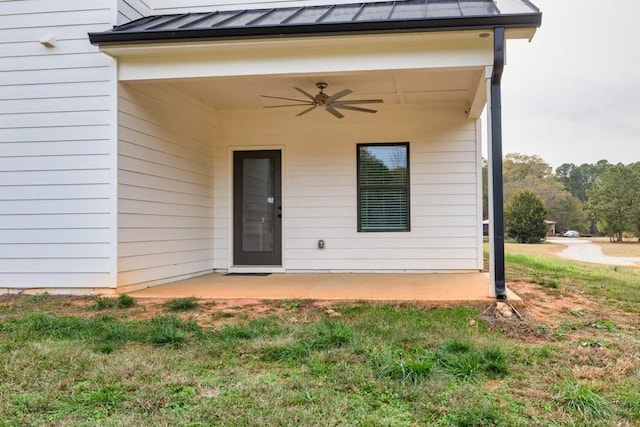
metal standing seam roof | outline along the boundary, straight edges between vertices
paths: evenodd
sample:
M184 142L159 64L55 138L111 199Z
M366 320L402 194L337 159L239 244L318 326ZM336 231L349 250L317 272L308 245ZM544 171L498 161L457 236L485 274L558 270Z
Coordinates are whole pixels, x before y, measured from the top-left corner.
M461 29L489 28L500 26L507 28L538 27L541 22L541 12L527 0L405 0L401 1L364 2L360 3L278 8L213 11L209 13L193 13L149 16L115 27L110 31L89 33L90 40L94 45L190 40L235 39L249 37L255 38L313 35L420 31L439 31ZM500 11L498 4L505 3L507 11Z

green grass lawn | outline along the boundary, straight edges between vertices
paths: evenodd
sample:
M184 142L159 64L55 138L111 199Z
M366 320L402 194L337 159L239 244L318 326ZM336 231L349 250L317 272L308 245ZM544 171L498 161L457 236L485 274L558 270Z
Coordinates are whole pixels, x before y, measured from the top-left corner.
M508 278L515 289L529 290L531 303L519 308L526 320L498 318L490 306L433 306L417 304L394 305L358 303L332 305L333 312L307 301L267 302L268 310L258 313L245 306L229 311L208 311L208 302L185 298L155 308L142 300L40 296L3 297L0 302L0 426L48 425L271 426L352 426L583 426L640 425L640 270L600 267L553 259L552 254L526 255L507 252ZM579 297L579 304L556 310L548 319L533 312L551 301L573 303Z

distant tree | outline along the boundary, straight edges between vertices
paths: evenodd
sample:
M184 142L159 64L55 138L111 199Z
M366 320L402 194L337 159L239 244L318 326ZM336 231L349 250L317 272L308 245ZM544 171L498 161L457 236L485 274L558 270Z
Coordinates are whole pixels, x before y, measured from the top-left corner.
M556 178L565 185L565 188L582 202L586 204L588 197L587 192L596 179L612 166L607 160L601 160L594 164L588 164L584 163L579 166L571 163L565 163L558 167L555 172Z
M505 230L508 235L514 238L520 243L538 243L545 237L547 230L547 224L544 222L547 217L547 211L541 198L533 190L524 189L518 191L511 197L509 202L505 208Z
M606 160L601 160L594 164L589 164L585 163L578 166L571 163L567 163L563 164L556 169L555 174L557 180L564 184L566 190L579 199L583 204L587 203L588 197L588 191L596 180L600 176L613 165ZM597 226L595 218L591 217L588 218L589 224L589 230L591 234L597 233ZM579 229L576 227L568 227L574 229Z
M620 164L611 167L598 178L587 192L589 198L588 205L589 212L597 221L599 230L609 235L612 241L618 242L622 241L624 232L629 230L640 234L640 209L638 205L640 201L640 168L633 165L625 166Z
M589 221L583 203L578 198L567 192L566 197L559 202L555 207L555 211L552 215L550 212L550 217L557 221L557 228L564 230L575 230L583 234L587 234L589 227L588 228Z
M504 176L508 178L511 181L525 181L531 178L542 179L552 176L552 167L540 157L536 155L526 155L518 153L511 153L506 155L503 162Z
M640 243L640 162L635 163L631 164L627 167L632 170L632 174L635 179L635 188L634 197L632 203L631 216L632 228L633 232Z
M505 202L509 204L510 198L520 189L531 189L540 196L548 212L548 218L557 222L557 228L561 230L573 229L584 232L588 225L582 205L565 189L563 184L556 179L551 166L538 156L532 156L515 153L505 155L503 164L504 176L504 188Z
M517 153L506 154L503 163L503 170L504 192L505 203L508 203L511 197L520 190L525 189L529 189L535 191L543 200L548 207L547 201L553 202L563 190L563 186L553 179L551 166L538 156L530 156Z

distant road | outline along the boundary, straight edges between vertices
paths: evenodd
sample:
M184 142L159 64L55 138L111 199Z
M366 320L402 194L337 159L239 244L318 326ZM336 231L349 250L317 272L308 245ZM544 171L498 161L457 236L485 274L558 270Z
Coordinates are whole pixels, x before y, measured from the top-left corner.
M567 238L554 238L546 240L547 242L565 245L566 249L559 253L558 256L563 258L590 263L621 266L634 266L640 262L640 258L628 257L618 257L608 256L603 253L602 249L599 245L587 240Z

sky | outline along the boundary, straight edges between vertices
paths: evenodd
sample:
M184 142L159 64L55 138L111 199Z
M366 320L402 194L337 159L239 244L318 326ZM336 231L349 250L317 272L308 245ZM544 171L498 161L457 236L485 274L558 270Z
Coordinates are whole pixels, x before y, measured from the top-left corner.
M594 163L602 159L615 163L628 163L640 161L640 43L638 39L640 29L637 20L640 15L640 0L531 0L542 12L542 24L531 42L524 40L509 40L507 46L507 59L502 82L503 154L518 153L540 156L554 168L564 163Z

